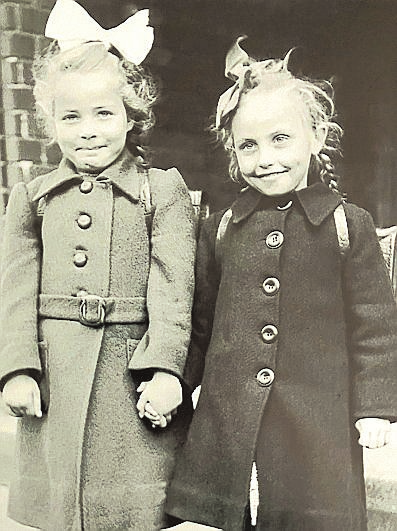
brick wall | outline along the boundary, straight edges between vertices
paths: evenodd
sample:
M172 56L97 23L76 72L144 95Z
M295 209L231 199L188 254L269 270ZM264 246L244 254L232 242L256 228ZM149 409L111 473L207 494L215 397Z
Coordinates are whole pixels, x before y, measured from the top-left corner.
M29 181L36 175L48 170L54 164L58 162L58 151L49 145L35 125L32 87L31 64L35 53L48 44L47 38L43 37L45 24L55 0L15 0L11 2L0 0L0 58L1 78L0 97L1 103L0 126L0 163L2 180L1 185L1 213L3 213L10 188L18 181Z

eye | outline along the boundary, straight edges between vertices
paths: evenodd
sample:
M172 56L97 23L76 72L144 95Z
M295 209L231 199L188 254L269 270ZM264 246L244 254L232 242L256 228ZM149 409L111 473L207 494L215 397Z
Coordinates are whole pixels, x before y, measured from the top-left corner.
M285 142L290 138L288 135L284 134L278 134L273 138L273 142L277 144L280 144Z
M255 150L257 146L256 142L252 141L246 141L244 142L238 146L239 151L248 152L254 151Z
M74 121L78 119L78 114L76 113L68 113L62 116L62 121Z
M106 118L114 114L111 111L104 109L98 111L98 115L101 117Z

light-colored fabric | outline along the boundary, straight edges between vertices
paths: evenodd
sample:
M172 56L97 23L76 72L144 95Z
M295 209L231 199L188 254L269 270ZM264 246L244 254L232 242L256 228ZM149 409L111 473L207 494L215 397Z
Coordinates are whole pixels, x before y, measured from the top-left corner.
M46 412L42 418L23 418L18 421L16 475L10 489L9 513L13 519L49 531L82 530L81 516L86 519L84 527L87 531L112 528L152 531L167 524L163 509L166 484L172 471L175 453L184 440L191 407L188 402L181 407L167 430L153 430L148 422L139 418L136 408L137 387L159 367L182 377L190 334L190 310L194 285L195 226L188 190L177 170L150 170L149 177L154 208L152 241L150 247L143 206L139 201L140 177L130 155L125 152L120 160L96 177L78 176L65 160L58 169L27 184L19 183L13 188L7 210L4 237L1 286L0 381L5 382L15 370L28 370L39 381ZM138 301L138 315L133 316L134 302L119 310L131 312L129 324L110 324L105 321L104 326L88 326L66 315L57 314L59 308L55 302L53 315L49 315L52 302L64 300L79 310L83 290L90 296L110 302ZM79 227L77 221L82 212L89 215L93 224L86 230ZM74 264L75 250L86 253L87 261L84 266ZM88 194L79 189L83 180L90 180L92 188ZM39 315L39 294L47 306L45 315ZM42 213L38 214L37 204L42 196L46 199ZM95 314L95 304L88 310Z
M85 10L82 6L73 0L57 0L48 19L45 30L45 36L57 40L62 51L90 41L102 41L109 49L112 44L128 61L138 65L144 60L152 47L154 36L153 28L149 26L149 10L145 9L137 12L120 25L107 30L101 27Z

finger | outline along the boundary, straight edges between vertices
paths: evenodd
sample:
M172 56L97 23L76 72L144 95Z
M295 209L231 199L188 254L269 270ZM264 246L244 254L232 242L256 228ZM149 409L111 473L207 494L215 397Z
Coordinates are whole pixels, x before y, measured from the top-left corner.
M172 418L172 416L170 412L169 414L167 414L166 413L165 418L167 422L168 425L171 422Z
M175 415L177 412L177 408L176 408L172 410L171 413L173 415Z
M145 410L144 416L152 422L159 421L160 419L160 415L156 414L157 415L152 415L152 414L146 411Z
M160 415L153 407L150 402L146 402L145 407L145 412L146 412L151 415L155 417L160 417Z
M147 381L142 381L138 388L137 387L137 392L139 393L143 392L146 387L148 383Z
M358 441L359 444L364 447L369 447L369 440L367 436L363 433L360 437Z
M42 418L41 401L40 391L38 387L33 392L33 415L37 417L38 418Z
M144 417L145 409L145 405L147 401L146 398L145 393L143 392L140 397L138 401L136 406L138 410L140 418L142 418Z
M162 417L161 415L160 422L159 426L162 428L165 428L167 425L167 421L164 415Z

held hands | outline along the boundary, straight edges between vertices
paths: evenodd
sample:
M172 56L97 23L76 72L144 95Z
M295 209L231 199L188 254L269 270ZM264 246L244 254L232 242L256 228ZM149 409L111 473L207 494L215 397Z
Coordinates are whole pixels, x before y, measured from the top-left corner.
M15 417L30 416L42 417L41 404L41 399L39 387L36 381L28 375L20 374L10 378L6 383L3 389L3 400L9 411L10 415Z
M358 442L361 446L373 449L382 447L388 443L390 438L390 421L388 420L377 418L361 418L354 424L360 434Z
M153 429L157 426L165 428L171 420L176 411L178 406L182 403L182 387L178 378L170 373L159 371L158 370L150 381L141 383L137 390L141 395L137 403L137 407L140 418L146 417L151 421Z

